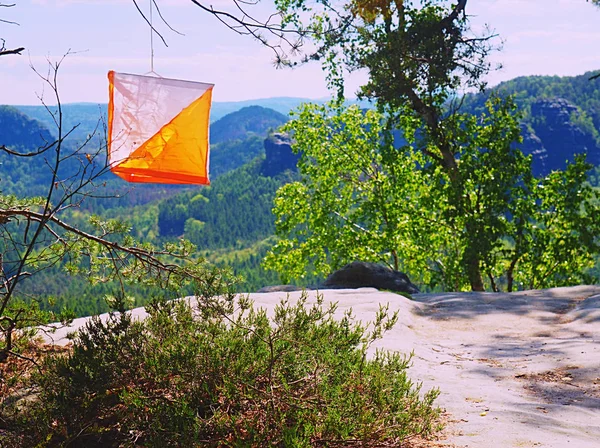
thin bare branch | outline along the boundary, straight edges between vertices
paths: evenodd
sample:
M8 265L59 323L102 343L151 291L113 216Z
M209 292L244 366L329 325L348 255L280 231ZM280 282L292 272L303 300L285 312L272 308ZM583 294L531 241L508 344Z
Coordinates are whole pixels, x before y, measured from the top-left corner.
M25 356L11 350L10 349L7 353L13 356L26 361L30 362L36 366L36 367L40 368L40 366L37 361L33 358Z
M155 6L160 18L167 27L172 31L179 35L184 36L184 34L173 28L166 20L163 16L160 8L156 0L152 0L152 1L154 5Z
M24 47L20 47L15 49L9 50L0 50L0 56L18 54L16 55L21 55L21 54L25 49Z
M51 144L40 148L36 151L31 152L23 153L16 151L10 149L4 145L0 145L0 150L5 152L10 155L20 157L34 157L40 155L44 153L50 149L55 146L56 142L52 142Z
M136 8L140 14L156 35L159 36L166 48L168 45L166 41L160 32L159 33L149 20L139 6L136 0L132 0Z

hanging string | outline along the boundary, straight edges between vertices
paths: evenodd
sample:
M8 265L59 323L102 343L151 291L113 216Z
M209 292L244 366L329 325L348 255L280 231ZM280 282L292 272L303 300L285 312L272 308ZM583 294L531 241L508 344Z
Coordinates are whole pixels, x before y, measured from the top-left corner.
M160 77L160 75L154 71L154 47L153 42L155 33L162 41L166 48L168 47L167 43L162 35L154 28L153 23L153 11L155 7L160 18L168 28L177 34L183 36L184 34L178 31L171 26L164 18L158 5L155 0L149 0L150 5L149 16L148 18L138 4L138 0L132 0L136 8L141 15L149 26L150 28L150 65L151 71L146 74L153 74L156 76Z
M150 69L151 67L150 73L155 74L156 74L154 70L154 51L153 40L154 36L153 17L152 19L153 13L153 0L149 0L150 8L149 18L150 26L150 45L151 49L150 58Z

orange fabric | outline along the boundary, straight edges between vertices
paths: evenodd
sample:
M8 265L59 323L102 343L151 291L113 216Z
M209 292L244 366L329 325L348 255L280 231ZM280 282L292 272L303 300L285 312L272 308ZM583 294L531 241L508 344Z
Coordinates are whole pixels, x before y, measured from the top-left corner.
M161 78L139 77L132 75L121 75L121 84L115 89L115 72L109 72L109 155L112 172L129 182L188 184L209 184L209 117L212 94L212 85L198 83L200 88L196 91L194 83L174 80L165 80L165 85L161 84ZM188 104L189 100L195 96L200 91L200 96ZM123 96L120 100L114 97L117 93ZM183 108L174 103L178 101L183 104ZM155 133L151 134L154 128L158 128ZM115 134L116 127L120 131ZM159 104L165 102L164 107ZM161 124L169 118L168 122ZM170 118L177 111L176 115Z
M107 145L110 159L110 152L112 137L112 126L114 115L114 71L109 71L108 75L109 83L109 93L108 116L108 128Z

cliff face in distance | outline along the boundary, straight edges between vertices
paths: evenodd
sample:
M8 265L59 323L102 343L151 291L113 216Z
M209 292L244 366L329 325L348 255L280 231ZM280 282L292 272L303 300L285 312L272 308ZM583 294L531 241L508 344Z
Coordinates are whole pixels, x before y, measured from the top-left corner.
M133 188L111 174L106 175L106 196L119 193L120 199L90 198L78 212L99 214L122 219L131 224L133 234L156 243L181 236L193 241L211 262L228 266L247 279L239 291L249 291L282 282L276 274L262 270L260 263L272 241L274 231L272 210L275 193L281 185L301 178L295 168L299 155L292 153L290 137L277 132L280 125L287 121L287 117L265 107L245 107L248 103L230 103L238 112L214 121L211 126L211 187L201 187L170 185L140 184ZM533 156L535 174L542 175L565 166L565 160L572 160L575 153L587 152L589 162L600 166L599 136L600 124L600 80L590 82L587 75L571 78L549 77L523 77L499 85L493 91L514 95L522 116L523 150ZM32 151L44 139L53 140L50 134L54 129L43 106L20 107L29 117L12 107L0 107L0 144L18 145ZM0 151L0 185L4 194L14 193L19 196L43 195L49 178L44 163L33 164L29 159L10 157ZM35 293L59 296L63 302L57 302L57 312L66 300L76 304L79 316L107 311L100 295L94 294L101 302L90 302L91 293L85 283L74 284L73 278L67 278L57 269L35 284ZM92 132L105 107L91 104L73 104L64 106L66 130L81 122L72 141ZM490 91L465 98L465 111L480 114ZM274 97L259 104L276 104L278 99ZM600 186L600 167L595 177L595 184ZM305 284L317 284L319 279L309 278ZM32 117L47 120L40 123ZM398 131L396 139L403 139Z
M507 96L512 94L522 116L522 130L523 142L521 149L527 154L532 154L534 174L545 175L554 170L564 169L568 160L573 160L575 154L585 153L589 163L600 167L600 79L590 80L591 72L573 77L543 76L532 76L520 77L500 84L482 93L468 95L465 100L465 111L479 114L484 110L485 101L492 95Z
M587 162L600 167L600 145L594 132L577 123L578 116L582 113L577 106L562 98L554 99L541 99L531 103L531 114L528 121L529 126L523 125L523 140L522 150L527 154L533 154L533 169L535 174L546 174L553 170L564 168L567 160L572 160L574 155L583 153L587 154Z
M297 171L296 166L300 156L297 154L293 153L291 146L292 142L288 135L283 133L274 133L267 137L264 142L265 156L261 171L264 176L274 176L286 170Z

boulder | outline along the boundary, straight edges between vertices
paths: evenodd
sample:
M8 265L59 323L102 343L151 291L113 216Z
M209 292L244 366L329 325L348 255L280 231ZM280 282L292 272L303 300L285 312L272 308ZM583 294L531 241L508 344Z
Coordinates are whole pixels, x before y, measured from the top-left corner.
M372 287L380 289L413 294L421 291L413 284L405 273L399 272L382 265L374 263L355 261L332 273L327 278L321 287L333 289L349 288Z

